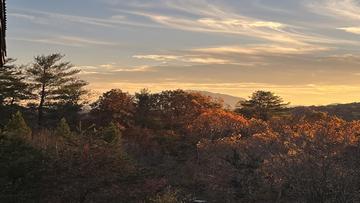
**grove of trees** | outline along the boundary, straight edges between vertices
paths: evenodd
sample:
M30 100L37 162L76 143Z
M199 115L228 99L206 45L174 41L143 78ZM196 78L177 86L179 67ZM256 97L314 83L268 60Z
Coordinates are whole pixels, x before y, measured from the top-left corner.
M226 109L222 102L199 93L180 90L170 90L154 93L144 89L133 95L118 89L113 89L104 93L95 101L86 101L87 83L76 75L80 72L63 58L61 54L35 56L33 64L26 66L18 66L10 59L0 70L0 202L134 202L165 203L190 202L284 202L360 202L360 136L360 120L346 120L309 108L292 109L278 96L271 92L257 91L248 100L241 102L235 110ZM90 111L84 111L85 104Z

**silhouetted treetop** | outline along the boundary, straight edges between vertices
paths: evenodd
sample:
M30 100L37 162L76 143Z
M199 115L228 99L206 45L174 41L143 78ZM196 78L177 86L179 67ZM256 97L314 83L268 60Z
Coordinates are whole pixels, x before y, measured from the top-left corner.
M252 95L249 100L247 100L239 102L238 106L235 111L244 115L247 117L252 117L264 120L268 120L272 117L276 115L280 115L286 108L289 104L290 103L284 103L282 98L278 96L271 92L265 91L257 91L252 94Z
M51 106L57 103L64 104L70 104L77 105L82 95L87 92L83 89L88 83L76 77L76 76L80 71L79 69L75 69L70 62L64 62L61 60L65 57L62 55L57 53L48 55L47 56L43 55L35 57L33 65L29 68L27 70L28 79L34 87L35 92L38 96L39 101L38 110L38 124L41 129L43 122L44 110L46 106Z
M23 100L29 99L33 98L32 89L30 84L26 83L26 79L22 69L25 67L20 67L14 64L15 59L7 58L4 65L0 67L0 105L9 104L14 104Z

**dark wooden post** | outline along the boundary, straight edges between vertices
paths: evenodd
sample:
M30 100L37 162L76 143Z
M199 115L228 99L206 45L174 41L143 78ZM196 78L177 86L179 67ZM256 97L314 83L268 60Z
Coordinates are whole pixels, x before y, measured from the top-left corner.
M6 53L6 16L6 1L4 0L0 0L0 12L1 10L0 19L0 66L4 66L3 65L5 61Z

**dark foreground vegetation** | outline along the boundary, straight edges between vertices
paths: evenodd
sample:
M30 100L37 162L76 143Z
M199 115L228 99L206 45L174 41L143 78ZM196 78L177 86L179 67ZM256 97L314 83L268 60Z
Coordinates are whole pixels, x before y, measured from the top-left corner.
M310 108L287 109L287 104L279 97L270 92L260 91L254 93L249 100L241 102L235 112L225 109L221 101L196 93L179 90L151 93L145 90L133 95L114 89L105 93L96 101L90 104L91 110L83 111L86 82L75 77L78 72L70 64L62 61L62 55L38 56L30 67L18 67L9 62L0 72L0 129L0 202L146 202L163 203L192 202L199 200L212 202L360 202L360 121L344 120Z

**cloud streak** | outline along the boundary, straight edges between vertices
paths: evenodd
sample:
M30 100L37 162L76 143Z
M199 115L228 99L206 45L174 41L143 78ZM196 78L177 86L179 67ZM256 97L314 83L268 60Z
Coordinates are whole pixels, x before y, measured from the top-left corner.
M360 20L360 15L359 11L360 9L360 5L358 1L352 0L321 0L317 1L312 1L306 5L311 9L311 11L318 13L316 14L318 14L330 16L338 18L342 20L343 20L345 16L347 19L344 20L348 20Z
M314 53L312 52L326 51L330 50L330 48L324 47L310 46L312 45L306 46L298 46L300 47L293 46L295 47L288 46L274 45L268 44L270 45L261 45L239 46L223 46L215 47L203 48L193 49L193 51L206 53L221 54L250 54L254 55L259 54L294 54L296 55Z
M140 59L144 59L158 61L162 61L160 62L167 61L177 60L181 57L180 56L170 55L134 55L133 58Z
M360 2L355 0L340 0L342 1L334 0L320 0L322 1L317 1L308 3L307 6L311 11L320 15L327 16L329 16L335 19L336 19L344 24L349 24L353 25L356 24L357 26L338 27L336 29L345 31L346 32L354 34L360 34L360 27L358 26L360 23Z
M14 9L14 12L10 16L21 19L30 21L30 22L39 24L54 25L54 22L61 22L61 23L65 22L77 24L81 24L85 25L103 27L112 28L116 28L120 25L143 27L159 28L160 27L155 25L151 25L144 23L136 22L128 20L125 16L117 15L112 15L107 18L99 18L83 16L63 14L61 13L49 12L37 10L21 9Z
M235 64L235 63L229 60L225 59L212 57L211 56L193 55L144 55L134 55L133 58L140 59L151 60L165 63L172 62L179 62L197 64Z
M189 31L197 32L220 33L237 35L241 35L263 39L274 42L283 43L290 43L300 45L304 45L306 44L305 40L310 37L305 35L290 31L288 28L291 26L278 22L266 21L254 19L239 15L234 13L225 15L226 11L217 12L221 15L216 16L213 14L208 14L211 12L206 12L202 9L196 10L188 8L195 11L194 15L200 13L204 13L209 15L197 17L199 18L189 18L176 16L176 17L146 12L136 12L120 11L123 12L146 17L157 23L171 28ZM220 8L216 9L220 11Z
M161 7L170 11L176 11L176 15L167 15L151 10L151 8L156 8L156 5L148 6L142 10L127 10L117 9L119 13L144 17L161 26L184 31L243 36L250 40L256 40L261 41L257 48L246 46L242 46L252 52L261 52L289 54L297 54L320 52L326 51L333 48L335 44L353 44L356 42L349 40L339 39L335 37L330 37L325 35L315 34L307 29L296 25L290 25L286 23L270 20L255 18L244 15L220 4L215 4L206 0L192 1L188 0L176 1L162 0L161 3L165 6ZM235 48L240 52L240 47Z
M21 41L33 43L40 43L44 44L57 45L75 47L99 46L117 46L117 44L110 42L85 38L81 37L69 36L55 36L57 37L37 38L8 38L11 40Z
M109 63L111 64L105 64L97 66L85 65L81 66L77 66L77 68L81 70L81 74L86 75L94 75L101 74L105 75L110 74L114 74L124 72L130 73L143 72L153 72L157 70L152 69L152 67L146 65L140 66L131 67L125 68L120 66L113 63Z
M355 34L359 34L360 36L360 27L344 27L342 28L338 28L339 30L343 30L347 32Z

